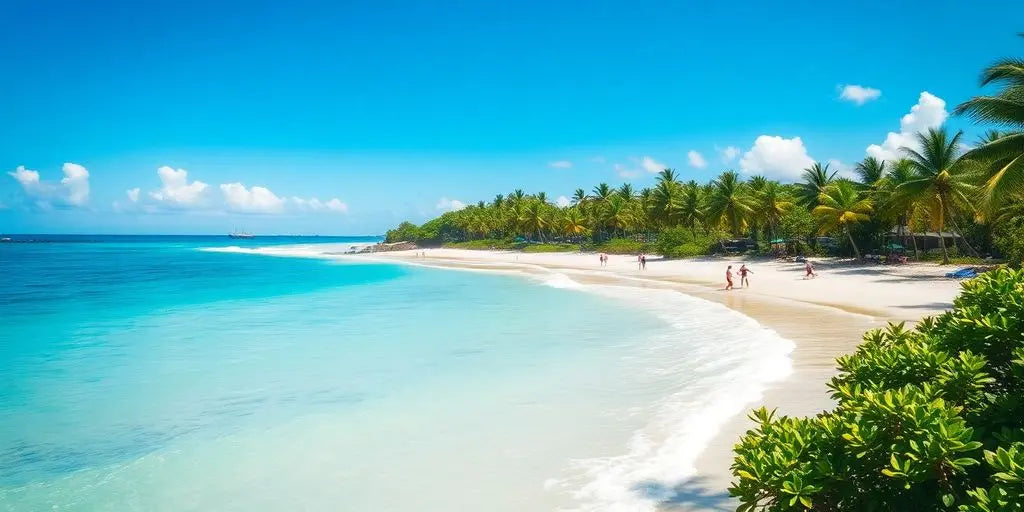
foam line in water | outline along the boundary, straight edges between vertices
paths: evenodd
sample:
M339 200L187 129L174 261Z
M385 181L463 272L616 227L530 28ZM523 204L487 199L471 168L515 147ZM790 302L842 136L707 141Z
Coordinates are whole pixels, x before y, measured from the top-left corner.
M572 493L579 506L565 510L626 512L655 511L662 502L670 501L674 494L673 488L695 474L695 461L722 426L761 397L768 384L788 376L792 370L790 354L795 345L754 320L723 305L674 291L609 285L584 285L563 274L555 273L541 279L548 286L580 290L633 304L656 314L676 330L664 339L651 341L649 371L677 377L678 386L644 412L650 414L647 424L633 433L623 454L574 461L561 477L548 479L544 487Z

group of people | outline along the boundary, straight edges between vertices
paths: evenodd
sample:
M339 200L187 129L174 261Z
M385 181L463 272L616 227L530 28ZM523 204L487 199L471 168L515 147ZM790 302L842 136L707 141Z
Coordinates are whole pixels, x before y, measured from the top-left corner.
M640 270L645 270L647 261L646 254L640 253L637 258L638 268ZM600 266L604 267L607 266L608 260L608 255L602 252L603 253L599 253L599 258Z
M738 270L741 281L741 287L749 287L749 275L754 273L743 263ZM805 274L804 279L813 278L817 277L817 274L814 270L813 264L809 260L805 260L804 265ZM725 290L730 290L734 289L733 274L732 265L728 265L726 272L726 285Z

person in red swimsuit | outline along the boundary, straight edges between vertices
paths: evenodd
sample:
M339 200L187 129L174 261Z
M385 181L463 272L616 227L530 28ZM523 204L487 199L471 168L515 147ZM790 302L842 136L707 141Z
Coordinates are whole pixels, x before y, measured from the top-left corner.
M754 273L749 269L747 268L745 264L742 264L739 270L739 272L741 279L741 287L749 287L748 273L750 274Z
M733 266L729 265L726 272L726 276L727 284L725 290L730 290L734 288L733 279L732 267Z

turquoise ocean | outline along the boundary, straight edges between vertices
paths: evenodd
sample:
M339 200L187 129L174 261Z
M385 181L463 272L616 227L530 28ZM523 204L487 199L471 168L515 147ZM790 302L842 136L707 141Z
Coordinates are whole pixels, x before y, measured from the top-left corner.
M694 460L719 426L757 398L767 383L788 374L791 344L751 320L720 305L672 291L580 284L560 273L534 276L440 269L337 255L379 239L371 237L260 237L245 241L220 236L20 236L0 249L0 510L163 511L201 510L488 511L576 510L645 511L674 500L674 487L692 474Z

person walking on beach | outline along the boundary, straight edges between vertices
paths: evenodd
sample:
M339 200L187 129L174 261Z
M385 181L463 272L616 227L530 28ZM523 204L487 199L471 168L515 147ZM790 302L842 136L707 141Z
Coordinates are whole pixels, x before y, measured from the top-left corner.
M726 291L731 290L734 288L733 279L732 265L728 265L726 273L726 278L727 284L725 288Z
M805 275L804 279L814 278L818 275L814 271L813 265L810 260L805 260Z
M643 255L641 254L639 254L637 258L638 268L638 270L642 269L642 263Z
M750 274L754 273L749 269L748 269L744 263L740 266L739 272L741 279L741 287L749 287L748 273Z
M604 267L605 265L606 267L607 259L607 255L604 253L600 253L599 256L600 266Z
M646 255L641 253L640 258L640 264L641 270L645 270L646 268Z

